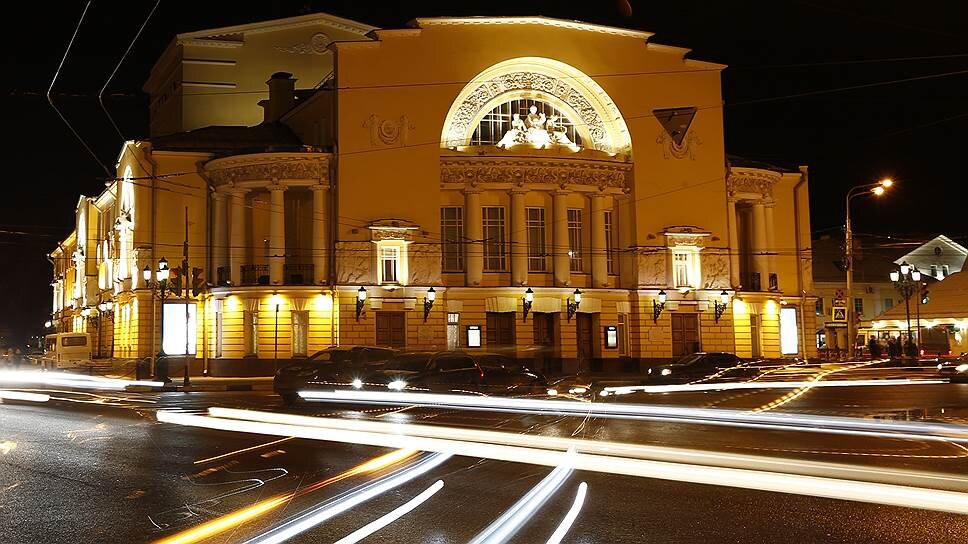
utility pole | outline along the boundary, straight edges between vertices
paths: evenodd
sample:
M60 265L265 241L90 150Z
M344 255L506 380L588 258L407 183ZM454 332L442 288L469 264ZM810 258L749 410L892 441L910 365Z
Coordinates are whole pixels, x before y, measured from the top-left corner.
M185 208L185 237L183 246L182 281L185 298L185 356L184 385L189 385L190 381L189 377L191 357L189 348L190 344L190 320L189 305L190 301L189 278L189 263L188 259L189 245L189 209L187 205Z

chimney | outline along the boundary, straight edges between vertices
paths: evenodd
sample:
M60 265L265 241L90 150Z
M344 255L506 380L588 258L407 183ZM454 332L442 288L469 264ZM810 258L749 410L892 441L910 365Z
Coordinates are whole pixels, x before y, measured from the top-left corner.
M294 106L295 100L295 95L294 91L296 79L293 78L291 73L283 72L275 72L267 82L269 95L268 100L262 100L258 104L264 108L264 122L268 123L277 121Z

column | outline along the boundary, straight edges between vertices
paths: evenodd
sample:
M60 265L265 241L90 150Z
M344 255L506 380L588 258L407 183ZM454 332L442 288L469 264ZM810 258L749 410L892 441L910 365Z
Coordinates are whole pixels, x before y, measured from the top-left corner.
M465 247L466 284L470 286L478 286L482 284L483 264L483 235L482 212L480 200L480 190L472 189L466 189L465 194L464 221L464 236L467 241Z
M607 287L608 283L607 264L607 248L605 228L605 211L604 207L605 195L601 193L592 193L590 197L590 225L591 286L596 288Z
M232 285L236 286L241 285L241 269L246 253L246 237L245 233L246 223L245 217L246 213L245 200L247 189L237 188L231 191L230 237L229 246L230 276Z
M525 202L526 191L520 190L515 190L510 193L511 201L511 219L510 223L511 229L511 283L515 286L527 285L528 281L528 244Z
M764 213L766 236L766 249L769 253L767 260L768 271L771 275L777 273L776 262L777 247L776 244L774 222L774 211L775 201L771 199L764 204Z
M561 190L553 192L553 221L552 226L554 282L556 286L570 286L570 258L568 254L570 246L569 241L567 215L567 201L568 191Z
M270 285L280 285L285 282L284 269L286 248L285 239L285 217L284 194L287 187L276 182L267 187L270 193L270 202L269 249L270 253L269 260L269 269Z
M213 195L212 241L213 245L211 270L209 278L218 280L218 269L224 267L228 267L228 253L229 249L228 232L228 199L226 193L217 191Z
M730 284L733 288L739 286L742 282L740 276L741 269L740 258L740 246L738 238L738 219L736 211L736 204L735 199L731 196L727 196L727 219L730 271Z
M313 197L312 220L312 255L314 284L324 284L328 282L328 260L329 252L328 229L328 218L326 210L329 186L324 184L312 185Z
M767 248L765 207L762 201L757 201L752 205L753 240L752 238L753 267L755 272L759 273L760 279L760 290L765 290L768 285L768 268L767 255L764 254Z

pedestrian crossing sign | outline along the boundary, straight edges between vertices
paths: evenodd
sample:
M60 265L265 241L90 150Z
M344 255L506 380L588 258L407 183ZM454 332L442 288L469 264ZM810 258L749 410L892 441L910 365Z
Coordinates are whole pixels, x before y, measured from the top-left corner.
M837 322L847 322L847 307L832 307L832 321Z

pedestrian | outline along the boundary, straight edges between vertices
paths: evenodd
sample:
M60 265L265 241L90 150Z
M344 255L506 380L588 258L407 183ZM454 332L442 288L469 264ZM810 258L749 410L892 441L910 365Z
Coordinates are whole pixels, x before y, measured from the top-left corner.
M881 349L876 337L877 336L871 336L868 345L869 350L871 359L879 359L881 356Z
M918 354L917 346L914 343L910 338L908 338L905 345L905 351L907 356L911 358L916 358Z
M895 341L893 337L889 337L887 341L887 351L889 359L894 359L896 355L896 345Z

